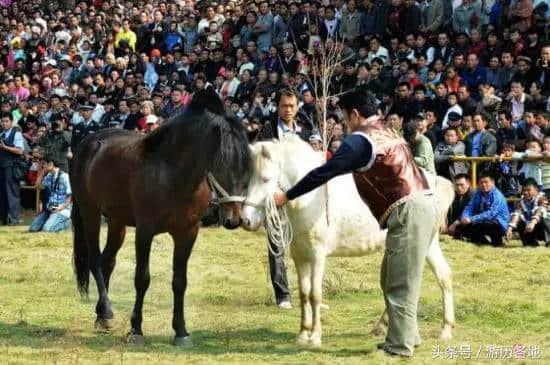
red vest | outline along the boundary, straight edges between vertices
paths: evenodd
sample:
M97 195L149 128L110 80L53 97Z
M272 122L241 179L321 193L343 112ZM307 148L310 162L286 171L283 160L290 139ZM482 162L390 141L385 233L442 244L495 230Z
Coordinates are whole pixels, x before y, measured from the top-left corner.
M356 171L353 175L359 193L364 202L369 206L374 216L378 219L379 223L383 227L387 218L393 209L405 201L412 193L429 189L429 185L420 169L414 160L412 153L406 141L390 129L381 126L377 127L363 127L358 131L367 135L373 144L373 156L374 160L371 167L365 171Z

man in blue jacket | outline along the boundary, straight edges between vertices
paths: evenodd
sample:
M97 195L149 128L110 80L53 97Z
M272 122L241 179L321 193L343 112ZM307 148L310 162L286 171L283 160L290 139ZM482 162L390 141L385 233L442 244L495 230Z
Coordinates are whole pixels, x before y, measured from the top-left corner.
M489 243L497 247L504 247L503 238L507 230L510 219L510 215L506 199L502 193L495 186L494 178L488 174L482 174L478 181L478 190L465 208L459 221L452 223L448 230L455 232L455 236L469 239L475 243ZM486 239L490 237L490 242Z

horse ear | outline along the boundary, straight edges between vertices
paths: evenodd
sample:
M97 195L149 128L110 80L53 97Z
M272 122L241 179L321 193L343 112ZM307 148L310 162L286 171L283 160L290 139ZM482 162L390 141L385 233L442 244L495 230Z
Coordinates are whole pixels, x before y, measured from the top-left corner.
M207 87L209 88L198 90L194 95L190 107L198 110L202 110L206 109L216 114L221 115L225 115L225 110L224 105L221 99L212 87Z
M266 158L271 160L272 158L272 152L270 148L265 144L263 144L261 148L262 156Z

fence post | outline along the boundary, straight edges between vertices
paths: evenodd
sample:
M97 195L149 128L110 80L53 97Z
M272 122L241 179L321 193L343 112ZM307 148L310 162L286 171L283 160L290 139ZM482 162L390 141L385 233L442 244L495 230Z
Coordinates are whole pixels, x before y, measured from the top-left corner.
M472 173L471 171L471 178L472 186L475 190L477 187L477 161L473 160L471 162Z

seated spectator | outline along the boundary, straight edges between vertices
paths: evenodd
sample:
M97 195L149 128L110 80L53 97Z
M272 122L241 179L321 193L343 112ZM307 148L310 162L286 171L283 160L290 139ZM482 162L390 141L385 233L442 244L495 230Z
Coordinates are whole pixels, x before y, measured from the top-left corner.
M450 160L451 157L465 155L465 148L464 143L458 140L458 134L455 128L449 127L444 134L444 142L440 142L435 149L434 158L438 174L447 178L452 179L455 175L468 173L468 165L464 162L458 161L454 162Z
M453 223L457 223L458 224L462 216L462 214L465 208L474 194L475 190L471 188L470 176L466 174L458 174L453 178L453 183L455 191L455 197L448 211L447 216L447 222L450 223L448 233L453 236L455 233L456 224L451 231L450 229Z
M544 240L547 247L550 246L550 224L549 219L545 218L547 201L546 197L540 193L536 182L532 179L527 179L524 183L522 189L522 196L521 200L517 202L515 209L511 216L511 220L508 228L506 234L507 239L511 239L513 230L517 231L524 246L530 246L539 247L537 240Z
M469 135L474 131L473 124L473 115L469 114L465 114L467 115L464 115L460 124L457 128L460 140L464 141L468 135Z
M542 188L545 196L550 197L550 162L546 161L540 161L541 174ZM545 136L543 143L543 150L542 155L548 159L550 156L550 136Z
M478 181L478 189L463 211L460 221L456 221L449 227L449 231L457 238L465 238L475 243L490 244L496 247L504 247L503 238L507 232L510 215L505 197L502 194L495 186L494 178L489 174L482 174Z
M71 218L72 193L68 174L59 168L60 164L54 157L45 156L41 171L38 174L37 184L42 184L48 197L43 211L34 219L29 228L29 232L57 232L65 230L69 228L71 222Z

